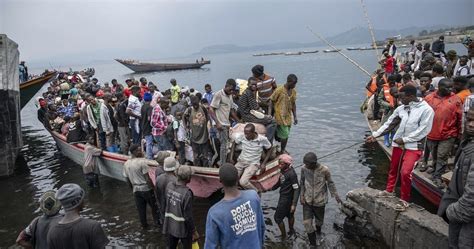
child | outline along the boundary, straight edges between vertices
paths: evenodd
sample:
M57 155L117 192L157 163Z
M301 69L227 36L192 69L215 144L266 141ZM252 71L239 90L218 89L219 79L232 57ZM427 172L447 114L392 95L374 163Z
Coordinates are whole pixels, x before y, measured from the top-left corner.
M173 122L173 126L175 141L175 147L176 147L178 151L179 161L180 164L184 164L186 162L185 153L185 148L186 132L182 117L183 117L183 112L178 111L176 114L175 120Z
M310 152L304 156L303 161L305 165L301 170L301 175L300 186L301 188L300 201L303 206L303 224L309 238L311 246L316 246L316 232L320 237L321 233L321 229L324 221L325 206L328 201L328 188L332 197L334 197L339 204L341 202L334 183L332 180L328 167L318 163L316 153ZM313 219L316 219L316 230L313 225Z

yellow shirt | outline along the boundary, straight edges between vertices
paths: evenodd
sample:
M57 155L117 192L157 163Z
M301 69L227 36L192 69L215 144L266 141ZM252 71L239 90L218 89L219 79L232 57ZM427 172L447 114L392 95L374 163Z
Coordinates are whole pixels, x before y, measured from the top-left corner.
M289 96L287 89L282 85L277 88L271 96L271 99L273 103L275 112L275 120L278 125L291 126L292 122L292 108L296 101L296 90L294 89L291 90Z
M179 99L179 96L181 89L179 85L176 85L171 87L171 102L174 103L178 103Z

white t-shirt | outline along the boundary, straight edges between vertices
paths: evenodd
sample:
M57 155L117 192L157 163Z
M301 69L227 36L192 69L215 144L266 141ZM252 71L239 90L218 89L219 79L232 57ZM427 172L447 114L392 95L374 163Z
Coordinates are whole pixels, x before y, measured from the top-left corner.
M186 139L186 129L185 131L183 120L177 121L179 120L174 120L173 123L173 129L176 130L177 128L177 140L181 142L184 142Z
M238 159L238 161L244 162L250 164L256 165L260 165L260 161L262 153L264 148L268 150L272 146L268 139L264 136L259 134L257 138L253 140L248 140L244 134L239 134L235 139L235 143L242 144L242 151Z
M435 89L438 89L438 85L440 80L446 78L442 76L438 76L433 78L432 77L432 81L431 83Z
M142 105L140 101L136 96L132 95L130 95L128 102L127 109L129 109L133 112L132 113L138 116L141 116L141 109ZM131 116L130 117L131 120L136 119L135 117Z

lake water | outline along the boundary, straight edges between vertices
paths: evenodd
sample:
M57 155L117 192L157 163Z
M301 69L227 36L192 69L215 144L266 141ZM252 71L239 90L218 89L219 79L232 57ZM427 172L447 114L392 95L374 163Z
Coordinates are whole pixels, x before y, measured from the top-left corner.
M265 66L265 71L276 78L278 84L284 83L288 74L295 73L299 79L297 86L297 111L299 124L292 128L287 149L292 155L296 165L301 165L303 154L312 151L321 156L362 141L368 133L368 126L358 109L365 96L364 87L369 78L337 53L322 53L293 56L278 56L254 57L249 53L243 53L213 55L209 57L213 63L199 70L178 71L141 74L132 74L128 69L113 61L97 62L85 65L73 66L74 71L93 66L96 70L96 76L102 83L115 78L122 82L132 76L136 78L143 77L157 84L160 90L168 89L170 78L176 78L179 85L194 88L202 92L204 84L210 83L215 91L221 89L228 78L236 78L247 79L251 74L250 68L257 63ZM29 170L20 170L12 177L0 180L0 247L13 246L18 233L39 213L37 202L42 193L50 189L56 189L66 183L76 183L85 188L81 167L62 155L58 150L53 140L37 120L35 106L31 101L22 111L22 128L25 146L22 151ZM124 182L100 176L101 190L88 191L83 215L99 221L105 229L113 246L141 246L145 248L164 248L159 231L143 231L140 226L132 192ZM389 162L382 150L375 145L361 144L322 160L330 169L339 194L343 197L351 189L368 186L380 189L384 188ZM263 193L262 202L266 225L266 247L277 248L308 248L306 237L302 223L302 208L299 204L295 214L297 235L282 242L279 236L279 230L273 219L278 197L278 191ZM326 217L323 229L326 238L324 244L325 248L338 248L351 247L349 240L345 245L342 233L339 228L345 219L334 199L330 199L329 203L326 207ZM370 72L376 67L375 51L343 51ZM196 225L199 233L204 236L206 215L210 205L207 199L198 199L194 206ZM414 192L412 200L434 211L418 194ZM446 46L453 47L463 54L465 51L460 44ZM179 58L184 61L193 61L197 58ZM314 48L321 50L326 48Z

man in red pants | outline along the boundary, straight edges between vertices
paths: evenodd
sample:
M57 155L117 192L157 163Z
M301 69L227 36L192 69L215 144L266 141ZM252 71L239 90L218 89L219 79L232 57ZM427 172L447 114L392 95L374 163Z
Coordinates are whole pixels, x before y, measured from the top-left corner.
M399 126L394 136L392 144L393 148L391 160L391 164L388 176L386 190L379 193L379 196L384 197L392 196L397 180L398 171L400 170L401 188L401 196L402 202L399 208L404 210L408 205L409 199L410 201L412 172L416 161L420 158L424 145L424 139L431 130L434 116L434 111L424 100L416 97L416 88L411 85L406 85L400 89L398 98L403 104L396 108L393 113L385 123L376 131L365 140L368 142L375 142L376 138L392 131L395 127Z

